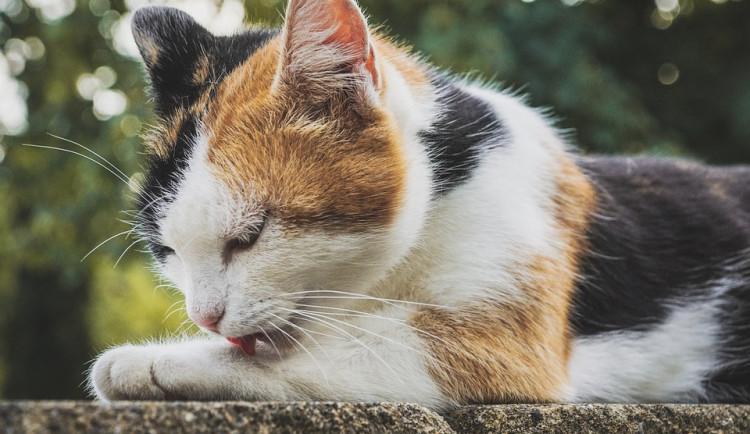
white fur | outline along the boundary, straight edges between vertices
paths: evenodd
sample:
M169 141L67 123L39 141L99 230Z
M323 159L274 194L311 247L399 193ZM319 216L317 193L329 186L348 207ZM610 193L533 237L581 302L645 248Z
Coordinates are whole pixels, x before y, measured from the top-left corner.
M548 240L555 238L552 218L544 208L552 188L553 163L539 136L555 145L560 146L538 114L508 96L470 86L468 90L491 104L505 124L508 135L500 146L482 156L479 165L468 182L454 190L438 203L430 216L425 232L423 248L431 257L429 263L424 265L430 268L423 286L435 294L436 299L447 305L480 297L501 297L507 301L516 300L523 296L518 292L516 268L524 259L542 254L552 255Z
M647 332L611 332L576 340L569 364L571 389L567 400L575 402L693 402L704 393L701 383L716 365L716 354L718 327L715 317L719 307L716 301L701 300L688 305L675 307L664 323Z

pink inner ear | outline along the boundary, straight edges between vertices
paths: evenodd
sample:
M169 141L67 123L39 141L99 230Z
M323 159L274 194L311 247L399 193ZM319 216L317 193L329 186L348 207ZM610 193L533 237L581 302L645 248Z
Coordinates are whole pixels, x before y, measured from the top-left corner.
M337 43L351 47L358 52L366 52L367 40L367 30L366 25L355 5L349 0L328 0L331 15L322 18L332 21L325 27L337 27L332 35L325 40L325 43Z
M289 31L293 34L296 27L305 27L324 32L333 29L333 31L322 43L328 45L335 45L345 47L355 56L353 67L361 65L371 74L374 85L379 81L375 64L373 47L368 43L368 33L367 24L358 7L352 0L292 0L295 4L289 9ZM308 13L309 3L319 2L319 6L313 9L316 13Z
M373 84L377 87L378 83L378 79L377 70L375 64L375 60L374 51L371 45L369 48L369 54L366 60L365 67L370 74L371 75Z
M374 52L372 47L368 42L368 32L367 25L356 5L350 0L333 0L329 2L332 12L333 26L337 26L336 31L329 37L325 41L325 43L338 43L353 48L355 52L362 53L362 58L365 67L372 77L373 83L377 84L378 79L374 59Z

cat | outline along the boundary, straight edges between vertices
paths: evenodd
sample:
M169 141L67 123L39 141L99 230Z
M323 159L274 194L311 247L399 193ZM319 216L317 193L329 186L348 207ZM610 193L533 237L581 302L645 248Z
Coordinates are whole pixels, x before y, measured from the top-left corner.
M137 228L164 275L184 293L188 315L208 336L116 347L99 355L90 372L91 389L100 400L126 399L412 401L438 410L464 404L574 402L748 402L750 389L750 167L714 168L676 159L587 157L576 154L544 116L514 96L442 73L370 27L354 0L289 0L282 29L254 28L232 36L214 36L183 12L166 7L146 7L135 12L131 26L151 81L157 125L147 138L149 171L141 187Z

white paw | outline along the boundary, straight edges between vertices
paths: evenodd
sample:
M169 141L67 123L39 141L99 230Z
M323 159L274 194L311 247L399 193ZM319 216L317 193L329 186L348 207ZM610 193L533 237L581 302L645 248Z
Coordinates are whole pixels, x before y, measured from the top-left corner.
M91 384L98 398L106 400L161 400L171 398L158 382L154 374L154 366L155 356L153 348L128 345L109 350L102 354L93 365L90 377Z
M99 357L93 365L90 377L91 385L98 398L106 400L184 400L227 399L240 397L249 392L243 390L241 379L254 373L253 363L238 350L225 342L196 341L162 345L154 344L143 346L128 345L108 350Z

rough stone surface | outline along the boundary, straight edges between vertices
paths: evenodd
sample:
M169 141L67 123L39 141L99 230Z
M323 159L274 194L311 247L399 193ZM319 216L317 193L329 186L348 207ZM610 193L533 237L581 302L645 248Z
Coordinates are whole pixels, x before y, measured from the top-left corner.
M274 403L218 402L210 403L188 402L128 402L106 403L76 402L49 402L12 402L0 403L0 432L17 433L208 433L250 432L255 433L332 433L341 432L364 433L399 432L422 432L429 433L452 432L447 423L437 414L414 404L301 403Z
M216 433L242 432L267 433L497 433L505 432L546 433L750 433L750 405L523 405L467 406L441 415L414 404L313 403L185 402L124 402L110 403L53 401L27 402L0 402L0 433L159 433L163 432Z
M513 405L491 406L469 406L461 408L447 415L446 419L457 432L486 433L517 432L530 433L665 433L750 433L750 405L702 405L662 404L636 405L600 404L581 404L577 405Z

